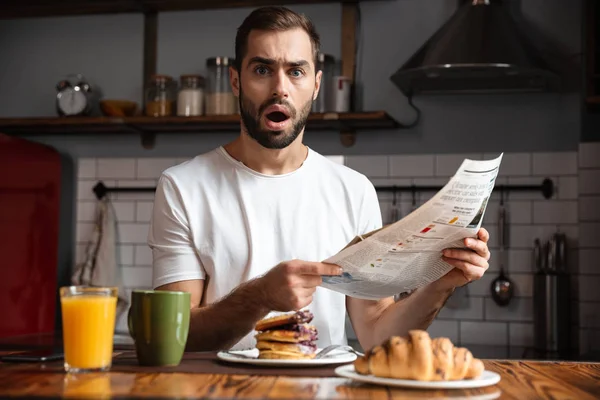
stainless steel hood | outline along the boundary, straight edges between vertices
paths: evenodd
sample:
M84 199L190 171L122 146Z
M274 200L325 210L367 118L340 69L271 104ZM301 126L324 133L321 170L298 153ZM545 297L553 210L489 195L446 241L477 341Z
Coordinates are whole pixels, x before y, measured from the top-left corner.
M559 87L559 76L550 69L542 57L519 28L509 12L508 5L499 0L465 0L451 18L400 68L391 77L392 82L408 97L421 93L486 93L509 92L535 92L556 91Z

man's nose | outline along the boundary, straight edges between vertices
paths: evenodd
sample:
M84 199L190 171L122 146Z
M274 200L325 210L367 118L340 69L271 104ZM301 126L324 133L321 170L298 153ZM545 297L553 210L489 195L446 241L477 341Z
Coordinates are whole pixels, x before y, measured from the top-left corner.
M289 95L289 88L288 90L289 80L287 75L284 70L280 70L274 75L273 88L273 97L283 98L287 98Z

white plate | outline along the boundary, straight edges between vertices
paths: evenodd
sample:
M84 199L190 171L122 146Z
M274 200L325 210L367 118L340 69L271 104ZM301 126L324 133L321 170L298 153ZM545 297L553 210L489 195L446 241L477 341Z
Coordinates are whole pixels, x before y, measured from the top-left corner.
M341 350L334 350L322 359L312 359L284 360L258 359L259 351L258 349L253 349L249 350L245 350L225 352L220 352L216 355L219 359L230 362L266 366L288 366L292 367L299 366L313 366L339 364L352 362L358 357L353 353ZM320 351L321 349L316 350Z
M368 383L391 386L430 389L462 389L477 388L494 385L500 381L500 375L494 372L485 370L479 378L475 379L467 379L455 381L424 381L401 379L386 378L376 377L372 375L363 375L356 372L353 365L346 365L335 368L335 373L340 376L361 382Z

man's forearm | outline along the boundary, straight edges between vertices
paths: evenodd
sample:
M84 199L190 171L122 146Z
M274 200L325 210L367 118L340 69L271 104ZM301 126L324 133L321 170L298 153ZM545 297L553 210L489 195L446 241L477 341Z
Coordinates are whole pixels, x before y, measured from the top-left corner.
M247 334L252 331L257 321L266 316L269 311L262 298L258 280L252 280L239 286L223 299L210 305L191 309L190 328L186 350L191 351L208 351L229 349Z
M433 321L444 304L453 291L451 290L439 290L432 286L417 290L412 294L387 307L381 314L375 323L371 343L372 345L379 344L391 336L402 336L408 334L408 330L419 329L426 330Z

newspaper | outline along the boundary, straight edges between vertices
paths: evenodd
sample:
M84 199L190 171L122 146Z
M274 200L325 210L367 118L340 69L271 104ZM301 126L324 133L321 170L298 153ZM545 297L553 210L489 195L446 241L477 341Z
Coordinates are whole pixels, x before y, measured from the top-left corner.
M398 221L379 229L357 237L338 253L323 261L341 266L343 270L342 276L324 276L322 286L352 297L374 300L409 292L426 285L442 277L455 267L442 260L442 250L448 248L465 248L464 238L477 236L491 194L493 190L503 154L496 159L480 161L465 159L455 174L440 191L420 207Z

